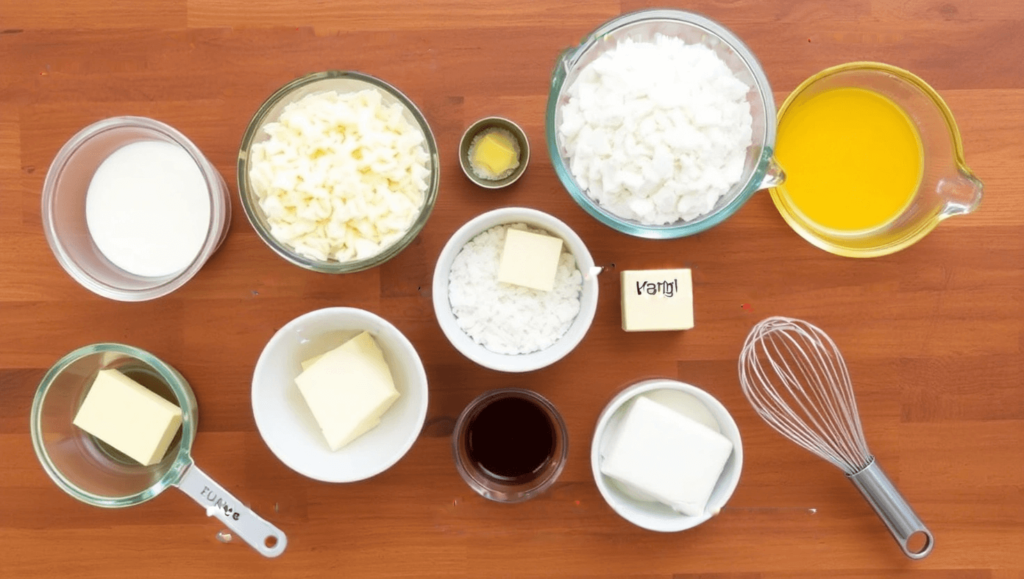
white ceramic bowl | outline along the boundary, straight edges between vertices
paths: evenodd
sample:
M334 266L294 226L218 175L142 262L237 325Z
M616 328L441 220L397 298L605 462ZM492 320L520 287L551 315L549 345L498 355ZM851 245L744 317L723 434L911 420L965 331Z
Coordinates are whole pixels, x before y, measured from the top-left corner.
M279 330L266 345L255 367L252 386L252 405L258 430L271 451L285 464L300 474L326 482L351 482L365 479L385 471L405 455L418 436L425 419L428 399L427 378L420 358L412 345L399 330L378 315L359 309L337 307L313 311L294 319ZM300 362L336 347L363 331L368 331L377 341L389 366L400 397L381 419L381 424L337 451L331 451L318 425L294 381L301 371Z
M720 402L705 391L691 385L668 379L654 379L640 382L623 390L606 406L599 419L592 443L591 454L592 471L597 485L606 502L621 516L632 523L646 529L664 532L674 532L692 528L708 520L726 504L738 484L742 468L743 456L742 443L738 428L730 414ZM722 434L732 441L734 448L712 493L705 511L701 516L690 516L679 513L660 503L643 500L626 490L617 482L603 474L600 469L602 451L617 430L623 417L634 399L641 394L660 396L664 395L673 396L680 405L690 405L685 412L688 416L706 424L713 420ZM693 397L680 396L674 393L681 393Z
M511 207L490 211L471 220L454 233L441 252L434 271L432 290L435 315L443 332L453 346L469 359L487 368L508 372L527 372L545 367L564 357L580 343L591 325L597 308L598 286L596 278L586 279L587 272L594 267L594 260L579 236L563 222L548 214L532 209ZM496 353L477 343L464 332L458 324L448 297L448 280L453 261L465 245L474 237L492 227L512 223L524 223L561 238L576 260L578 269L584 276L580 312L562 337L548 348L528 354L512 355Z

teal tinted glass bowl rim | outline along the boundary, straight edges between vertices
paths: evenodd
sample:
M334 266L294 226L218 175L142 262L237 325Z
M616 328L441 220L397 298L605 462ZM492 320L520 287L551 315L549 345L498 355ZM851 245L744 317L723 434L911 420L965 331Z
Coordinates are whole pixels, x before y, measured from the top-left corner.
M377 267L395 257L413 242L425 226L437 201L440 189L440 158L434 134L423 113L405 94L392 85L376 77L355 71L328 70L306 74L282 86L264 101L248 123L239 148L236 166L236 178L238 191L247 219L262 241L283 259L301 268L321 273L336 274L353 273ZM351 79L372 85L393 97L405 107L416 121L423 134L430 163L431 174L420 213L404 235L378 254L362 259L357 259L344 262L315 260L301 255L272 235L264 222L263 214L251 185L249 175L249 160L252 147L266 123L271 110L298 90L319 82L334 79Z
M30 417L31 438L36 456L51 479L63 490L73 497L90 505L107 508L120 508L133 506L148 501L178 482L192 462L190 450L197 432L198 408L194 394L182 375L154 355L142 349L118 343L98 343L76 349L63 357L48 370L41 381L33 400ZM43 438L44 434L40 428L42 408L50 387L59 375L73 363L86 356L108 352L128 356L146 363L158 373L162 381L171 389L181 406L182 412L181 439L177 455L170 467L156 482L140 492L122 497L111 497L98 495L82 490L65 477L51 460L45 448Z
M579 46L565 50L556 60L545 116L545 131L548 153L557 176L572 198L589 214L602 223L621 233L647 239L674 239L694 235L721 223L733 214L759 190L772 169L777 126L777 113L772 89L762 66L754 54L734 33L710 19L696 13L672 9L647 9L624 14L607 22L583 39ZM681 22L701 29L725 43L740 56L756 81L756 87L764 104L765 133L757 166L746 182L742 190L732 201L713 212L694 221L668 225L645 225L615 216L601 208L581 190L559 153L555 123L555 115L560 95L565 82L567 69L574 66L583 55L606 35L622 27L648 21L660 21Z

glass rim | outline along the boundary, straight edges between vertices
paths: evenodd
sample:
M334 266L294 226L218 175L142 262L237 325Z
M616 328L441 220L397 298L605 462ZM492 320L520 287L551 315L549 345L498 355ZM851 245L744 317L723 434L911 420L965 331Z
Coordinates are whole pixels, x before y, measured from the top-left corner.
M262 241L283 259L301 268L321 273L338 274L359 272L383 264L397 255L412 243L425 226L438 197L440 180L440 162L437 144L432 129L420 109L401 91L392 85L374 76L354 71L329 70L307 74L291 81L276 90L262 103L248 123L240 143L236 166L236 177L239 195L246 217ZM266 123L271 110L299 89L321 82L337 79L349 79L364 82L380 89L396 99L412 115L424 136L430 164L430 180L419 214L408 230L398 239L379 253L367 258L351 260L345 262L316 260L300 255L285 244L277 240L262 223L263 216L249 179L249 160L252 147Z
M106 118L95 122L79 130L60 149L51 163L44 179L41 197L41 208L44 234L51 250L62 268L83 287L105 298L130 302L151 300L168 294L180 288L198 273L220 242L227 227L226 223L220 228L216 227L218 216L227 215L231 208L225 196L216 194L223 184L223 179L198 147L180 131L161 121L147 117L125 115ZM68 163L94 138L105 133L132 127L141 128L159 133L184 149L197 165L206 184L210 203L210 214L205 241L194 259L184 269L156 284L142 289L125 289L102 282L86 272L71 256L59 234L54 213L58 187Z
M461 412L456 421L452 436L452 448L456 469L467 485L480 495L489 500L502 503L516 503L525 501L545 491L555 483L564 469L568 454L569 438L567 427L561 415L553 404L539 393L523 388L510 387L490 390L474 398ZM470 420L476 416L488 403L501 398L516 398L525 399L538 404L552 423L556 442L555 450L546 463L555 465L553 469L544 476L524 484L527 487L519 490L496 491L472 475L465 464L461 453L463 436ZM496 494L504 495L499 498Z
M618 16L606 22L585 37L579 45L563 52L556 62L545 115L545 132L549 155L556 173L563 186L581 208L602 223L621 233L637 237L652 239L674 239L697 234L717 225L732 215L756 193L769 171L775 143L777 117L774 96L763 67L751 49L734 33L722 25L698 13L675 9L654 8L640 10ZM751 89L758 93L764 107L765 129L760 145L752 143L748 149L760 149L761 153L756 165L742 185L737 183L740 193L727 204L693 220L663 225L647 225L617 216L600 206L581 189L562 158L555 123L555 116L566 77L566 69L576 64L580 58L608 34L624 27L652 21L663 21L683 24L704 30L728 46L744 64L756 82Z
M90 505L108 508L119 508L133 506L152 499L167 488L176 484L192 462L190 451L196 434L198 421L198 407L191 387L176 370L152 354L139 348L118 343L106 342L80 347L65 355L49 369L41 380L33 400L30 416L30 433L35 454L48 475L60 488L73 497ZM41 426L42 409L49 390L56 378L73 363L87 355L111 352L125 355L146 363L158 373L164 382L173 392L182 409L181 438L177 455L160 479L145 489L137 493L120 497L102 496L83 490L66 478L47 453Z

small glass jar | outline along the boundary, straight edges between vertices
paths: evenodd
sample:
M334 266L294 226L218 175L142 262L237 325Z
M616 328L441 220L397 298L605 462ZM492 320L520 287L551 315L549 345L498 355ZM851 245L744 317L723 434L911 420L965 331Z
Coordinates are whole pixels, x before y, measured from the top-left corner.
M498 502L513 503L525 501L543 492L554 484L565 465L568 448L568 435L565 423L555 407L541 395L525 389L507 388L486 392L467 405L457 420L452 439L454 459L458 472L471 488L485 498ZM514 477L500 477L493 474L472 453L472 430L475 422L482 412L494 403L515 398L531 404L547 421L551 429L551 454L527 475ZM528 433L510 431L507 435L522 441Z

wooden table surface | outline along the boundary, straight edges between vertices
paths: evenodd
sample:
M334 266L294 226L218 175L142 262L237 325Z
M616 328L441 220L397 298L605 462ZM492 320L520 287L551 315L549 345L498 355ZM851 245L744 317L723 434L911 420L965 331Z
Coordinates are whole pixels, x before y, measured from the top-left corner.
M489 577L494 576L736 578L884 577L1021 579L1024 575L1024 397L1021 350L1024 341L1024 5L1018 0L971 2L967 0L751 0L674 2L724 23L746 41L764 64L778 103L802 80L825 67L853 60L879 60L909 69L931 83L949 103L960 125L968 162L987 187L979 212L944 223L920 243L896 255L870 260L843 259L810 246L787 227L764 192L756 195L731 219L704 234L673 241L644 241L613 232L584 213L561 188L544 147L544 110L554 58L604 21L645 4L634 0L406 1L184 0L0 0L0 325L0 577ZM273 90L303 73L352 68L394 83L422 108L441 150L441 193L433 215L416 242L381 268L335 277L302 271L274 255L254 234L234 193L230 233L222 248L190 283L170 296L147 303L119 303L97 297L76 284L55 261L41 232L40 193L46 169L65 140L89 123L115 115L143 115L166 121L196 142L234 190L237 146L250 116ZM575 228L599 262L632 268L693 267L697 328L686 333L622 333L617 276L603 275L597 317L577 350L556 365L525 375L500 374L474 365L450 346L434 320L430 292L433 265L446 239L467 219L499 206L529 206L552 213ZM102 510L74 501L48 479L33 453L28 431L30 401L45 370L72 348L99 341L117 341L148 349L182 371L194 388L203 415L193 457L206 472L287 533L290 544L282 557L267 561L241 543L223 544L214 537L222 527L175 490L130 510ZM407 335L422 356L431 386L424 431L403 461L376 478L353 484L326 484L307 479L279 463L258 435L250 407L250 381L257 357L276 329L302 313L328 306L353 306L381 314ZM602 500L591 477L589 442L600 411L616 392L638 380L658 375L701 385L734 414L744 437L745 460L741 483L722 515L691 531L667 535L644 531L619 518ZM739 389L735 359L752 324L776 313L808 319L828 331L847 357L870 447L938 539L934 554L918 563L905 559L873 512L839 471L775 434L755 415ZM551 491L527 503L512 506L487 502L465 486L453 466L449 440L454 418L471 399L490 388L528 386L551 399L564 415L571 438L567 468ZM462 129L484 115L505 115L524 126L535 151L527 175L509 191L487 192L472 186L459 170L456 153Z

